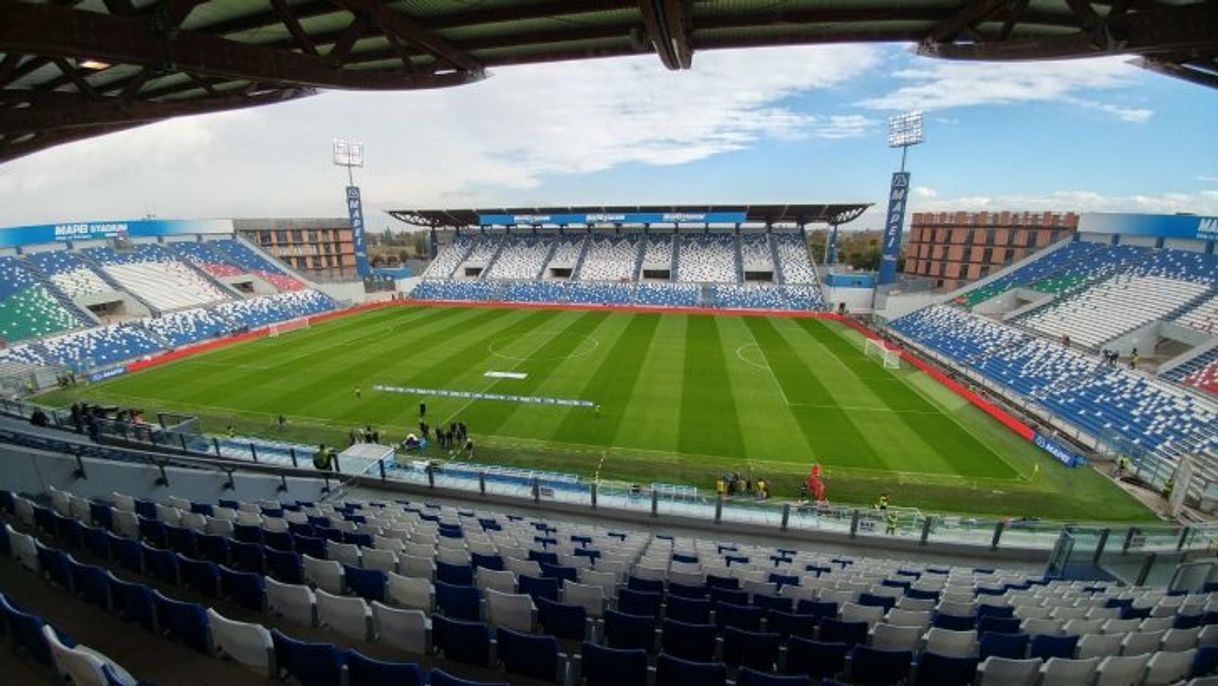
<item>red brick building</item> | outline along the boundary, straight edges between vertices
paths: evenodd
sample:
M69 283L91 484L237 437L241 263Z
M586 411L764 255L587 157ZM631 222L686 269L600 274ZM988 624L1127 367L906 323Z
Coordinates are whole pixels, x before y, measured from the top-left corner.
M985 277L1049 245L1072 235L1078 225L1078 215L1074 213L958 212L914 213L910 232L904 248L904 274L929 277L937 288L951 290Z
M321 218L317 219L234 219L234 225L238 232L290 267L301 271L312 278L330 277L334 278L353 277L356 273L355 254L350 225L346 218Z

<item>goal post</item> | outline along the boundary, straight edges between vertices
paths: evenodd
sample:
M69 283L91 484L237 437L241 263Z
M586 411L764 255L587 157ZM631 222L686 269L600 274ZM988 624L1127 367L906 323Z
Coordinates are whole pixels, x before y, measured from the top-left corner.
M292 331L310 329L309 317L301 317L294 319L269 325L268 332L268 337L277 337L282 334Z
M901 355L899 350L887 347L883 342L869 338L865 340L865 355L868 357L875 357L881 359L885 369L899 369Z

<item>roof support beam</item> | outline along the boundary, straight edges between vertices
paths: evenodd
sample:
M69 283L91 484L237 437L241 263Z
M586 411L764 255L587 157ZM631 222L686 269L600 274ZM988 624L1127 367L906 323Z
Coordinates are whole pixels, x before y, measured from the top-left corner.
M660 58L664 66L670 70L678 70L682 68L678 57L675 52L663 25L662 8L658 6L663 0L638 0L638 8L642 14L646 36Z
M671 47L681 69L689 69L692 65L693 50L689 36L693 28L690 7L692 0L663 0L663 12L661 16Z
M286 0L271 0L271 4L276 15L289 32L302 51L313 56L319 55L317 49L308 33L304 31L298 18L292 8L288 6Z
M342 70L334 68L318 57L242 43L191 31L162 32L155 20L109 16L104 14L22 3L0 3L0 51L63 57L92 58L109 62L153 66L173 64L179 70L198 74L259 81L267 83L363 90L395 90L449 86L472 82L483 78L482 70L436 74L404 74L400 72Z
M472 71L481 70L482 66L477 60L439 35L425 28L415 19L376 0L330 0L336 5L359 15L366 15L387 35L391 34L403 42L416 45L457 68Z
M966 29L991 16L1008 4L1009 0L969 0L953 14L941 21L929 31L926 41L936 43L947 41L954 38Z
M62 93L42 93L30 98L30 106L0 110L0 134L9 135L107 126L141 124L179 116L234 110L285 101L315 94L314 89L294 88L251 95L219 95L196 99L162 102L137 101L130 102L114 97L94 100L78 95Z

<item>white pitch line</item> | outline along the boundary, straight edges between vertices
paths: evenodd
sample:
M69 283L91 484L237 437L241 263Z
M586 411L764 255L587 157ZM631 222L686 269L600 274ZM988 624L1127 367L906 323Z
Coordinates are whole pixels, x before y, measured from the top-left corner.
M736 350L737 357L744 362L756 368L765 369L769 374L780 394L785 404L789 406L802 405L791 403L788 398L782 386L772 368L767 361L764 365L745 358L742 352L745 348L754 347L761 351L764 358L764 353L756 342L741 345Z

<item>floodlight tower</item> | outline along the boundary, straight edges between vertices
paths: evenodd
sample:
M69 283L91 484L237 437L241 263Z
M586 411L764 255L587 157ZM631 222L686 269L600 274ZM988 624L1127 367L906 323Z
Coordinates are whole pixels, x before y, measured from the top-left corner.
M355 253L357 274L362 278L369 275L371 271L366 249L364 217L362 211L362 203L359 188L354 184L353 173L354 168L364 166L364 147L362 143L337 139L333 141L332 156L333 164L347 169L349 183L346 189L346 202L352 234L352 240Z
M889 122L889 131L888 142L890 148L901 148L902 152L900 171L896 172L892 176L883 240L883 248L877 285L884 286L895 282L909 188L910 173L906 171L908 148L922 143L924 139L923 114L919 110L890 117Z

